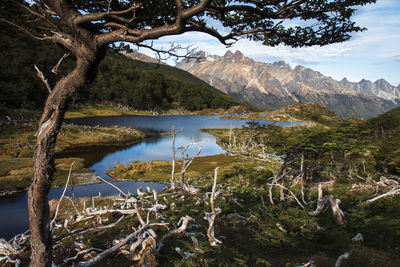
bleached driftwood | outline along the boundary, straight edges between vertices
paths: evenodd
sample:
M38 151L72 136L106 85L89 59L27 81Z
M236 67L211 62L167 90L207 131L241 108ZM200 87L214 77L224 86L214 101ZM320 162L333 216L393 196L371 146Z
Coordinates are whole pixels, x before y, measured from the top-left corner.
M271 183L269 185L269 198L271 205L274 205L272 189L274 188L272 187L279 185L278 182L280 179L284 177L284 174L280 175L279 176L277 172L273 172L273 175Z
M218 214L214 206L214 200L216 188L216 184L218 175L218 171L219 167L215 168L214 180L211 194L210 199L211 213L205 213L205 217L204 217L209 223L209 227L207 231L207 235L209 242L212 247L217 247L221 244L223 242L215 238L214 233L214 225L216 216L221 212L219 208L218 210Z
M357 233L352 239L352 241L356 242L358 241L363 242L364 240L363 235L361 233Z
M114 188L122 194L123 196L128 197L128 195L126 194L119 188L115 185L106 180L99 176L97 176L98 179L104 182Z
M125 245L133 239L136 238L148 228L152 226L165 226L168 224L166 223L149 223L149 216L147 216L147 220L145 223L141 216L138 207L137 209L137 205L135 202L135 208L136 214L140 223L140 226L138 230L137 230L133 233L129 235L113 246L94 257L88 261L83 263L78 266L85 267L92 266L92 265L101 261L108 255L117 251L123 246Z
M301 265L295 267L315 267L314 261L310 260L308 262Z
M19 258L20 253L24 251L25 249L26 242L28 241L30 237L27 233L29 232L27 230L25 233L16 235L16 236L7 242L4 238L0 238L0 263L4 263L4 265L9 264L15 264L13 265L18 266L21 264L21 260Z
M138 266L157 266L157 260L155 254L156 254L156 250L157 244L155 239L152 235L148 235L146 239L144 239L141 243L142 248L139 253L135 254L132 258L133 261L139 261Z
M175 250L184 260L187 260L191 258L191 257L195 255L195 253L188 252L184 252L178 247L176 247Z
M338 257L336 261L334 266L336 267L340 267L342 263L343 260L348 259L351 253L352 252L347 252L343 254Z
M73 261L77 259L80 255L84 255L87 254L92 251L103 251L103 250L95 248L87 248L89 249L79 250L76 255L72 257L68 257L63 260L64 263L68 263L69 261Z
M300 169L301 173L300 177L301 189L301 194L303 203L306 205L308 204L305 200L305 194L304 190L305 190L304 186L305 182L305 173L304 162L305 156L304 158L304 153L302 153L301 160L301 167Z
M283 190L287 190L292 196L299 205L300 207L304 209L305 208L295 195L290 189L285 187L282 185L278 183L277 183L274 185L282 189ZM273 184L269 185L272 186L272 185Z
M320 184L318 187L318 201L316 210L313 212L309 212L310 215L315 216L321 213L325 208L325 207L330 206L332 210L333 216L336 223L340 225L344 225L344 218L343 220L344 215L343 211L339 208L340 200L338 199L333 199L335 198L331 195L324 197L322 195L322 188Z
M152 190L154 202L155 200L157 202L158 201L157 196L157 191L154 189Z
M287 230L283 228L280 224L281 223L276 223L277 228L281 231L286 233L287 231Z
M193 244L195 251L196 252L201 254L205 252L199 247L199 243L197 239L193 233L192 235L190 235L191 240Z
M84 234L91 233L103 230L112 228L116 226L125 216L121 216L116 222L106 225L87 229L80 232L75 233L73 234L77 234L81 235Z
M387 196L393 196L399 194L400 194L400 187L397 187L385 193L375 197L368 200L366 201L369 202L373 202L379 199L383 198Z
M195 219L187 215L183 217L182 216L178 223L179 226L180 224L180 227L176 229L172 230L171 230L169 234L173 235L180 234L184 233L186 231L189 222L194 222L195 220Z

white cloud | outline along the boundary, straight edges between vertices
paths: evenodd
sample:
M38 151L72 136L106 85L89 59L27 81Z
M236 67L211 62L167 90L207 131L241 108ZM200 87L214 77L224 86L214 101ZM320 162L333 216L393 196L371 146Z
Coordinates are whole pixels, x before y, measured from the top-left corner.
M280 60L286 61L293 67L300 64L317 70L336 79L346 77L356 82L362 78L373 80L384 78L393 84L400 83L398 75L400 67L400 25L398 17L400 13L400 7L397 0L378 0L376 4L364 6L358 10L354 19L360 26L367 27L368 31L354 33L352 39L346 42L324 46L315 46L303 48L292 48L281 45L276 47L269 47L247 40L241 40L228 49L234 51L239 50L245 55L258 61L269 62ZM168 48L170 43L178 43L184 45L194 44L199 50L203 50L215 55L224 55L228 48L218 42L215 38L203 33L186 33L180 36L170 36L162 38L154 43L157 47Z

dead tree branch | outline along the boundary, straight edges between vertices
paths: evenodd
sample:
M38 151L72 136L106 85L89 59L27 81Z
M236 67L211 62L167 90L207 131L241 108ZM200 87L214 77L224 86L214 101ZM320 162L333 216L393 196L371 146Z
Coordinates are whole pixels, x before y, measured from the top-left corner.
M180 176L180 183L185 192L187 192L191 194L196 194L200 191L199 190L191 186L184 181L184 176L186 172L192 163L195 158L198 157L201 152L202 148L202 146L200 146L198 152L191 158L189 158L187 154L185 158L185 153L189 146L194 144L196 144L192 142L183 147L178 148L183 150L181 152L182 164Z
M71 175L73 166L74 166L75 161L74 160L71 164L69 172L65 186L62 194L57 204L55 213L54 217L50 223L50 227L51 231L54 229L54 225L58 214L60 205L63 198L65 194L68 187L69 182Z
M169 234L173 235L180 234L184 233L186 230L189 222L194 222L195 220L195 219L187 215L185 217L181 217L181 218L178 223L178 225L182 225L178 228L173 230L171 230Z
M340 267L343 260L348 259L351 254L351 250L350 252L347 252L339 256L336 261L334 266L336 267Z
M214 201L216 188L216 184L218 175L218 171L219 167L216 167L215 170L214 180L211 194L210 198L211 214L207 213L206 214L205 218L209 223L209 227L207 231L207 234L209 242L212 247L217 247L221 244L223 242L215 238L214 233L214 225L216 216L221 212L218 208L218 214L214 206Z
M338 199L333 199L335 198L331 195L324 197L322 197L322 189L321 184L319 184L318 189L318 202L317 207L315 211L309 213L310 215L315 216L321 213L325 208L325 207L330 206L332 210L333 216L336 223L340 225L344 225L344 218L343 220L344 215L343 211L339 208L340 200Z
M368 200L366 201L370 203L382 198L383 198L387 196L394 196L398 194L400 194L400 187L396 187L398 188L395 188L385 193L375 197Z
M52 68L51 72L55 74L58 74L59 72L59 70L58 69L63 60L71 54L69 53L65 53L59 60L57 64Z
M97 176L98 179L106 183L114 188L118 191L124 196L125 196L126 198L130 196L126 194L122 191L122 190L113 184L111 183L99 176Z
M52 90L49 84L47 79L46 79L44 75L36 65L35 63L34 67L37 72L37 75L45 85L49 93L51 93Z

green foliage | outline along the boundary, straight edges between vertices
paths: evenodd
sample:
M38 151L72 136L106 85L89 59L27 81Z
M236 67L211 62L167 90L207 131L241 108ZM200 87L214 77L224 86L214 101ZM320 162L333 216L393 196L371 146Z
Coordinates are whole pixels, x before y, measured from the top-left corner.
M238 102L185 71L168 66L142 62L129 59L115 51L111 50L100 65L97 77L92 84L82 89L73 97L72 104L90 102L119 104L133 108L146 110L153 109L163 110L175 108L181 108L192 111L208 108L216 109L221 108L226 109L239 104ZM64 75L73 68L73 56L67 57L60 67L62 71L59 75L55 75L49 71L57 62L64 52L61 48L54 45L30 39L8 27L1 27L0 58L4 65L0 70L0 107L38 109L42 107L48 94L47 90L40 79L36 75L33 65L36 64L48 79L50 86L54 85L57 79Z
M375 149L372 152L374 158L378 169L386 174L400 174L400 108L395 108L395 109L380 115L367 121L361 126L364 131L369 131L369 137L372 141Z
M349 216L347 216L347 220L352 231L362 233L365 239L366 244L370 246L383 248L386 249L394 249L398 248L398 241L400 237L400 229L399 225L400 215L400 201L398 197L396 198L386 198L379 201L376 201L370 204L363 204L349 210Z
M93 101L100 102L112 102L138 109L162 109L164 110L179 107L192 111L208 108L228 108L238 103L229 97L202 83L192 76L188 76L181 71L173 68L150 63L141 62L128 59L121 55L110 53L99 66L99 73L91 86L85 90L82 94L88 94L88 98Z
M325 107L318 104L312 103L305 103L299 102L294 104L288 105L273 113L276 115L288 115L297 119L305 121L312 121L327 126L337 126L346 121L346 119L342 117L337 115L332 111Z

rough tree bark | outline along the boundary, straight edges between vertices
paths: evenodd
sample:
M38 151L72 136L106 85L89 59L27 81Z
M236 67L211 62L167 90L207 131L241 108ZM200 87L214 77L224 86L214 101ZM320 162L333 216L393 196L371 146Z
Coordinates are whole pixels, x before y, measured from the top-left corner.
M52 260L52 248L51 235L49 225L49 208L47 196L52 184L55 167L54 163L55 157L55 149L56 139L62 124L63 118L68 105L68 102L76 90L84 85L92 76L98 64L105 56L105 48L89 47L82 45L79 49L77 57L77 63L75 69L65 77L58 81L48 97L43 114L40 120L38 130L36 134L37 138L36 148L33 159L34 178L28 192L28 201L29 225L31 236L31 249L32 249L30 266L51 266Z

